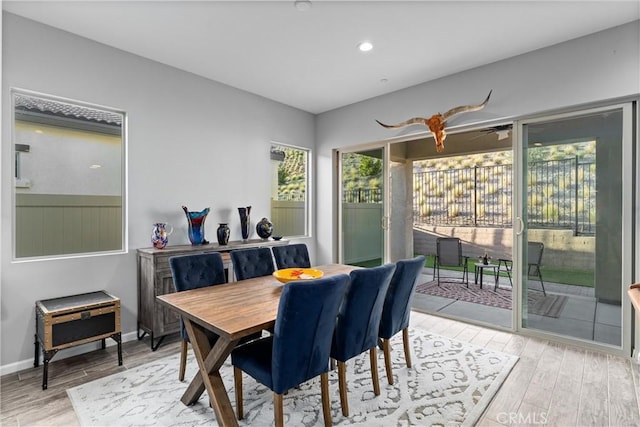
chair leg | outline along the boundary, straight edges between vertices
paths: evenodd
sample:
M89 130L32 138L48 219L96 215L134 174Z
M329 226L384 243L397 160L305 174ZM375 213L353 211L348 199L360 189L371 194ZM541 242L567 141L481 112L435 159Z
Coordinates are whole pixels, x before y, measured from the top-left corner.
M392 385L394 384L393 379L392 369L391 365L390 342L388 339L383 339L383 349L385 364L385 368L388 381L389 384Z
M540 280L543 292L543 295L546 296L546 292L545 290L543 281L540 269L541 268L537 267L538 276Z
M374 392L376 396L380 395L380 390L378 370L377 361L377 351L375 346L369 350L370 356L370 360L372 380Z
M283 401L283 394L274 393L273 397L274 407L274 418L276 427L284 427Z
M324 423L325 427L332 427L331 410L330 400L329 393L329 386L328 373L326 372L321 374L321 391L322 399L323 413Z
M463 266L463 282L466 283L468 289L469 286L468 275L468 263L466 257Z
M346 372L346 363L342 361L337 361L338 367L339 389L341 407L343 416L348 417L349 415L348 402L347 395Z
M188 348L188 344L186 340L182 340L181 347L180 367L179 368L179 381L184 381L185 374L186 368L186 361Z
M410 352L410 344L408 328L406 328L402 330L403 336L403 341L404 351L406 363L408 368L411 368L412 366Z
M234 366L234 379L235 393L236 403L237 417L239 420L243 419L243 413L242 380L242 371L238 368Z
M434 255L433 270L433 276L432 280L435 280L436 274L436 268L437 262L436 262L437 260L435 256Z

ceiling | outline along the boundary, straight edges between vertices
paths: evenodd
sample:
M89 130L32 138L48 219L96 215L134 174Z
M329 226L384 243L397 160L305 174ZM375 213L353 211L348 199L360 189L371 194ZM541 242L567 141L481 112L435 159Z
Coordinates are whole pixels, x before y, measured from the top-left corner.
M5 10L174 67L316 114L421 83L640 19L640 1L343 1L313 0L308 10L300 11L292 1L2 1ZM367 39L375 45L372 51L365 53L358 52L357 43Z

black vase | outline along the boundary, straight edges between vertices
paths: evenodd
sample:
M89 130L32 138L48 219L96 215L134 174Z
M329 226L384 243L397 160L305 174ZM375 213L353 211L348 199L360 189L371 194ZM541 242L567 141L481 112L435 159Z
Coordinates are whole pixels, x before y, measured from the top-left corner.
M273 224L266 218L262 218L256 225L256 231L259 237L263 239L264 240L266 240L272 235L273 231Z
M230 229L226 223L220 223L218 228L217 231L217 237L219 245L227 245L229 240L230 234Z
M250 214L251 206L246 207L242 207L238 208L239 213L240 217L242 239L247 240L249 236L249 232Z

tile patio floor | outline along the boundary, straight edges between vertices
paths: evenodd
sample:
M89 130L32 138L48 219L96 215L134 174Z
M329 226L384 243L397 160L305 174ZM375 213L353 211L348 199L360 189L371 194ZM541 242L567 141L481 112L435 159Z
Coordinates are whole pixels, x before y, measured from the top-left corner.
M558 318L535 315L530 315L528 321L528 328L545 331L591 341L619 346L621 345L621 306L597 302L594 296L594 289L590 288L545 282L546 293L566 295L568 299ZM432 314L438 314L459 319L467 319L485 324L494 325L511 329L512 315L511 310L493 307L435 296L416 293L414 297L413 308ZM419 284L433 280L432 268L424 268ZM502 288L509 288L510 284L507 277L501 277L498 284ZM536 280L530 280L531 289L540 289L540 283Z

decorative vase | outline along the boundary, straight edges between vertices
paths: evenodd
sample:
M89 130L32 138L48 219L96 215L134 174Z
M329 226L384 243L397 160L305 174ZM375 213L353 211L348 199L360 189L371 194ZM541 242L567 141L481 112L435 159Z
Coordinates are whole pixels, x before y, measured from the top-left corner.
M272 235L273 231L273 224L266 218L262 218L256 225L256 231L259 237L266 240L267 239Z
M221 245L227 245L229 240L230 234L230 228L229 228L227 223L220 223L218 228L217 231L217 235L218 243Z
M187 218L188 222L188 236L190 241L192 245L199 245L208 244L209 242L205 240L204 235L205 230L204 227L204 223L210 209L207 208L199 212L189 212L187 206L182 206Z
M165 223L158 222L153 224L154 226L151 238L152 243L154 248L160 249L164 249L168 242L168 237L173 231L173 227ZM171 227L169 231L167 231L167 227Z
M482 258L482 261L483 265L488 265L490 261L490 258L486 252L485 252Z
M249 232L250 214L251 206L245 207L239 207L238 209L240 218L242 239L247 240L249 236Z

